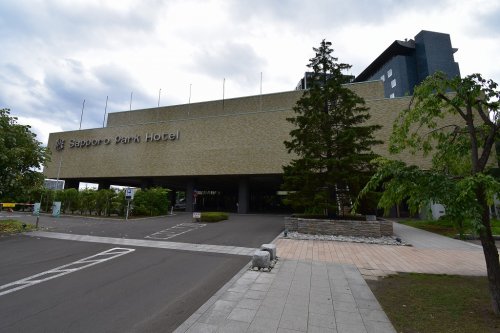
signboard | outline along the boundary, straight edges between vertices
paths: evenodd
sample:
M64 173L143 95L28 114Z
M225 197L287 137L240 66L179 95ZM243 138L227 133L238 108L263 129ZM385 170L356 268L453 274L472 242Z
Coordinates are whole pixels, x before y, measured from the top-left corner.
M193 219L201 219L201 212L193 212Z
M15 208L15 203L4 203L2 204L3 208Z
M54 202L52 208L52 216L55 217L59 217L60 215L61 206L61 202Z
M38 202L34 204L33 213L33 215L38 216L40 215L40 208L41 204L42 203Z
M127 188L125 192L125 199L128 200L132 200L134 196L134 190L131 188Z

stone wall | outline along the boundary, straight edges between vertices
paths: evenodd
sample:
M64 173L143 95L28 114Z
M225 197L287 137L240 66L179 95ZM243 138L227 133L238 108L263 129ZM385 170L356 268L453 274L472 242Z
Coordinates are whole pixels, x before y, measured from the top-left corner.
M336 235L362 237L370 237L393 236L393 229L392 222L383 220L369 221L343 220L304 219L300 218L287 217L285 220L285 228L290 232L294 231L306 234L331 235Z

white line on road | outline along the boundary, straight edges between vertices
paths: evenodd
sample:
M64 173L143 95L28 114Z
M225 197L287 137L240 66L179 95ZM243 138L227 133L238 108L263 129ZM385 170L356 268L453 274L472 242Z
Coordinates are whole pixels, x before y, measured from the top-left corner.
M206 226L206 224L186 223L182 223L169 228L160 231L147 236L145 236L145 238L156 239L169 239L174 237L188 232Z
M52 232L36 231L23 233L24 235L32 237L38 237L67 240L98 243L112 244L120 246L126 246L158 248L174 250L178 250L213 253L222 253L236 255L252 256L257 249L258 248L252 248L232 246L217 245L199 244L186 243L166 241L134 239L116 238L85 235L69 234Z
M135 249L123 248L113 248L108 250L86 258L81 259L77 261L37 274L31 276L11 283L0 286L0 296L11 293L18 290L40 283L80 270L92 266L118 257L135 251Z

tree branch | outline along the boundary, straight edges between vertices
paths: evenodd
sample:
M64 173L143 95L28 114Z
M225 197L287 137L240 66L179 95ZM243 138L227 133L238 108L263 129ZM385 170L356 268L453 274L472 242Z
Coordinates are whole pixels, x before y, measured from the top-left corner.
M493 124L491 120L489 119L488 115L486 115L482 107L483 103L483 101L481 100L477 100L477 109L480 116L485 124L491 125ZM487 105L486 103L485 105Z
M491 150L495 141L495 137L497 133L497 131L496 126L492 126L488 135L485 141L481 155L481 156L478 162L478 166L479 166L481 171L484 171L487 162L491 153Z
M453 105L452 101L445 95L441 93L438 93L437 96L446 102L454 108L460 115L465 121L466 119L466 114L457 106Z

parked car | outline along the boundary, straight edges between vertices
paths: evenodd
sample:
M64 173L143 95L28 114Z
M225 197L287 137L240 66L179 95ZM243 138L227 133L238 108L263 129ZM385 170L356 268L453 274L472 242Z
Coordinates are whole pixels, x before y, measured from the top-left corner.
M177 201L174 205L174 209L179 210L184 210L186 208L186 204L185 199L181 199Z

